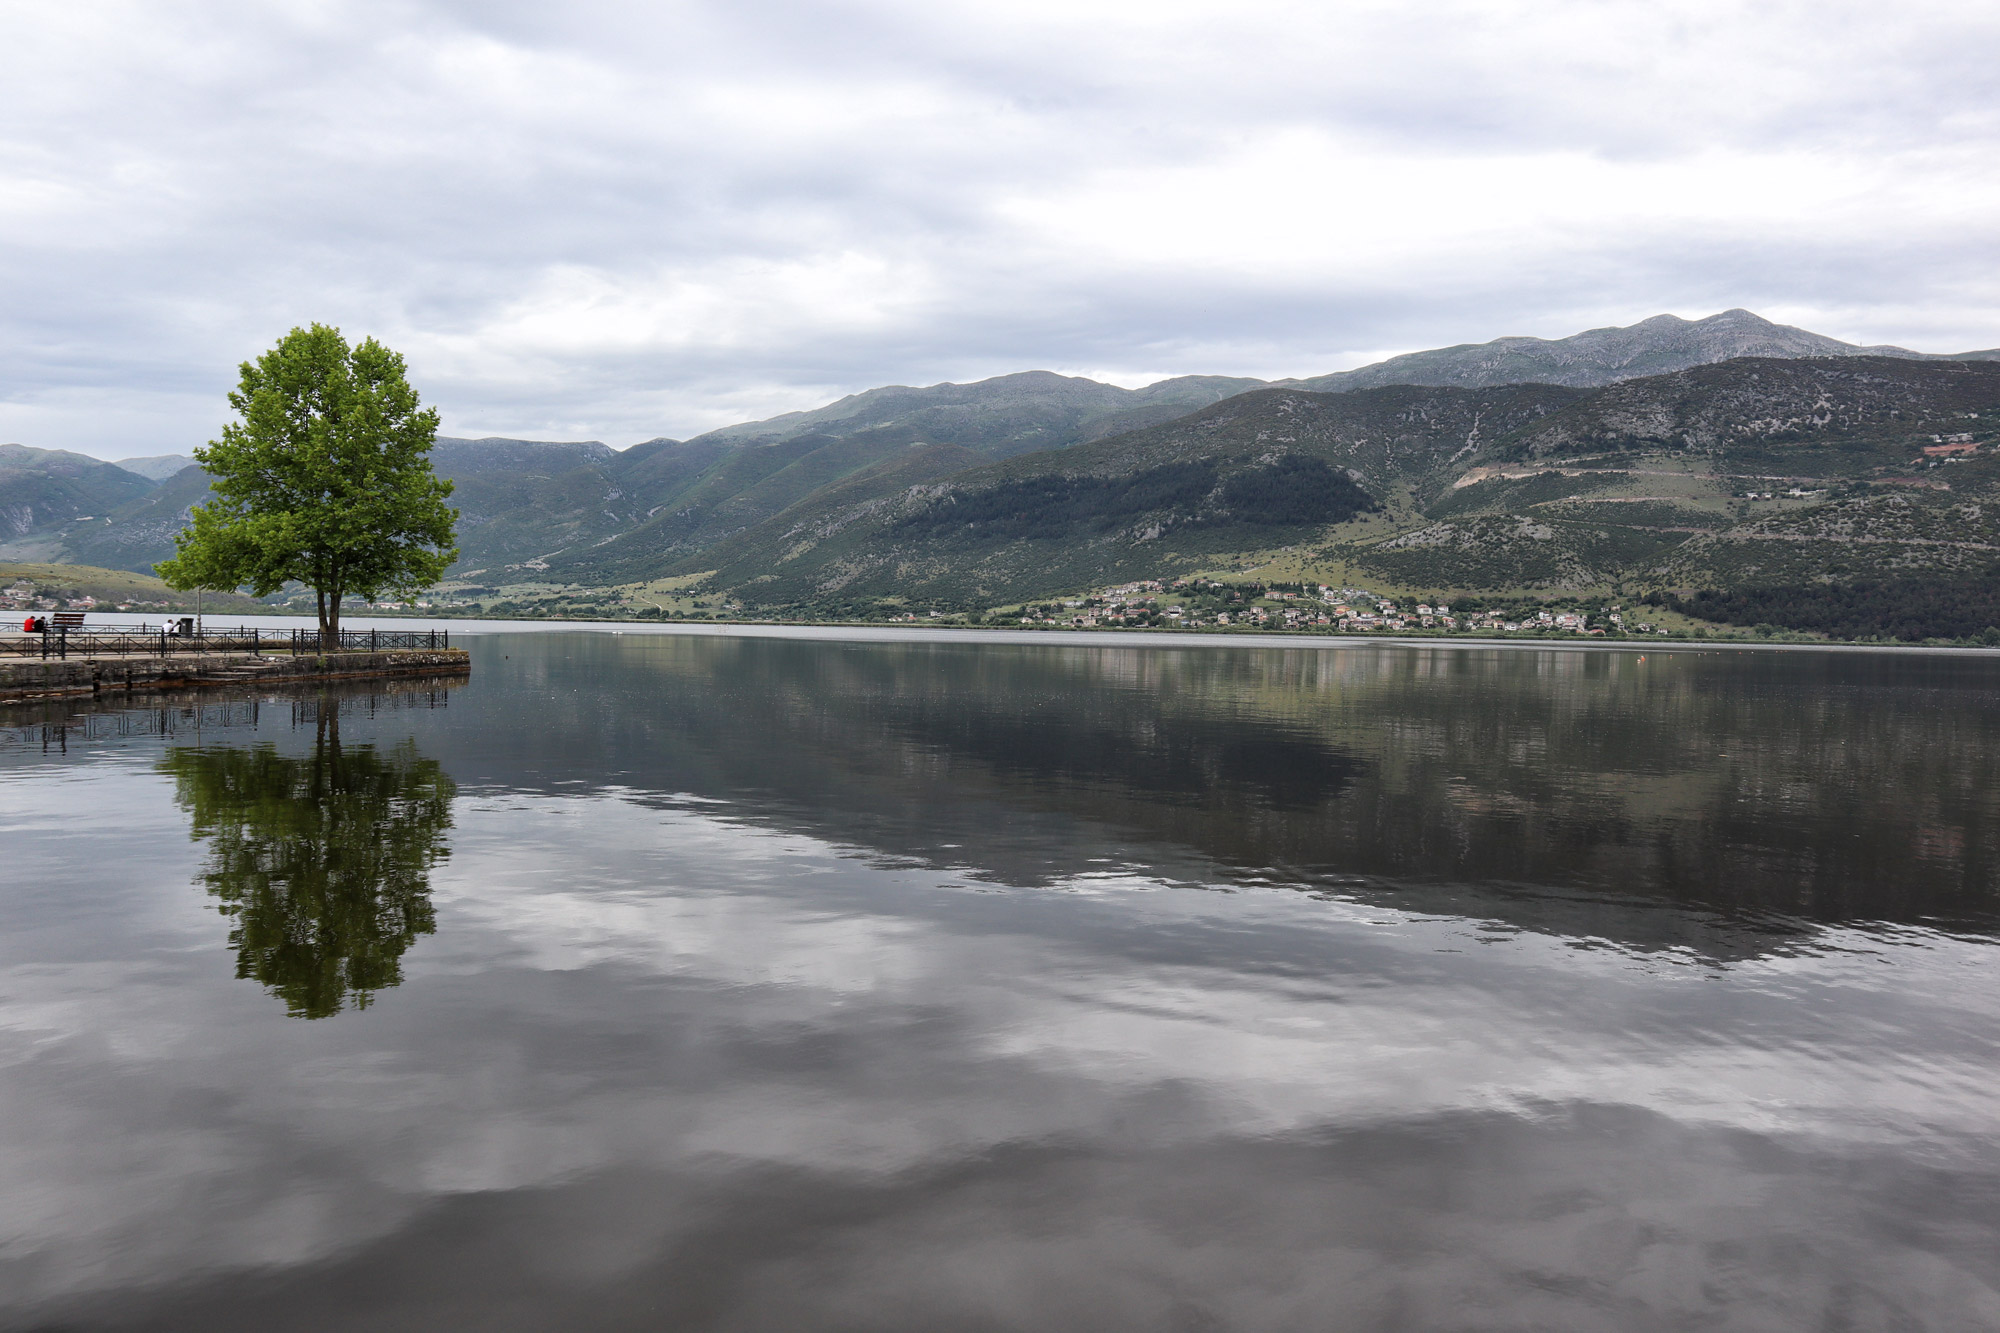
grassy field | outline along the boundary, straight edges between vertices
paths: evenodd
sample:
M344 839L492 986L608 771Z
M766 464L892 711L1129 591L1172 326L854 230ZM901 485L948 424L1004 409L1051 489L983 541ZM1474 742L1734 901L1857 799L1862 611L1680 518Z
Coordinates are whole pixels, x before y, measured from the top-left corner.
M63 602L87 596L96 599L101 609L194 611L195 594L175 591L153 576L86 565L0 562L0 596L30 604L52 598ZM205 592L200 599L203 610L221 613L251 613L270 609L254 599L236 594Z

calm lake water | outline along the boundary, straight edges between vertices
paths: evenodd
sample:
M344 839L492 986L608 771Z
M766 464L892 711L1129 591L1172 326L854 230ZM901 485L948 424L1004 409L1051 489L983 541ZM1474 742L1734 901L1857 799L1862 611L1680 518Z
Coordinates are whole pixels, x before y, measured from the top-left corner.
M0 1318L4 1329L535 1330L2000 1329L2000 659L1899 654L1116 646L525 632L476 638L471 680L287 696L0 711Z

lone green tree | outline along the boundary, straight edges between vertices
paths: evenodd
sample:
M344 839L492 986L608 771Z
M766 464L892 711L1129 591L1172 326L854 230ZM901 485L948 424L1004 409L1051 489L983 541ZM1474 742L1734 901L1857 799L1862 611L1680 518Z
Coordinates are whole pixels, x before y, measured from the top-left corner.
M409 596L436 582L457 556L451 482L435 476L429 457L439 422L435 409L421 408L401 356L370 337L351 348L337 328L318 324L288 332L271 351L241 366L239 387L228 395L238 418L224 427L221 438L193 452L212 477L213 498L192 510L192 522L175 536L176 554L155 569L175 589L249 590L263 597L295 581L315 590L321 635L337 635L343 597Z

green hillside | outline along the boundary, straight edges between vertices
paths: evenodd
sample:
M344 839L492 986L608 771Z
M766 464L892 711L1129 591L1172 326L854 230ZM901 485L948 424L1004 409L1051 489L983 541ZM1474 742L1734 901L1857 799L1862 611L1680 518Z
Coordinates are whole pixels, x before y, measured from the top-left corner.
M1532 384L1480 390L1397 387L1331 395L1268 389L1232 398L1159 427L920 480L888 477L749 530L664 571L706 575L710 595L789 614L826 614L884 599L967 609L1014 604L1149 577L1254 567L1335 583L1362 577L1391 590L1543 591L1757 586L1858 578L1959 576L1989 567L2000 550L2000 363L1844 358L1820 362L1749 359L1587 391Z
M104 525L115 511L155 489L151 481L106 462L64 451L35 449L15 444L0 444L0 544L9 553L25 554L34 549L53 550L88 524Z
M906 454L923 456L917 468L931 476L947 457L965 466L1035 451L1053 450L1185 414L1187 410L1259 386L1259 381L1216 377L1185 377L1134 390L1046 372L1028 372L967 384L882 388L846 398L824 408L717 431L687 442L655 441L643 458L621 466L618 482L625 495L645 500L645 513L624 530L601 541L575 541L545 562L547 578L584 585L643 581L706 559L703 553L773 521L792 527L829 492L855 478L881 477L899 469Z
M140 611L195 610L194 594L175 591L156 578L121 570L69 564L0 562L0 599L10 610L31 608L52 600L66 606L76 599L91 598L101 604L95 609ZM200 604L205 611L217 613L245 613L267 612L271 609L246 596L204 592Z
M830 599L895 596L953 605L1018 601L1123 579L1199 568L1233 552L1311 541L1328 529L1407 506L1407 495L1441 480L1455 457L1480 450L1488 430L1506 434L1567 405L1580 392L1548 386L1510 386L1489 390L1391 388L1335 396L1266 389L1226 400L1164 425L1058 451L1021 456L892 493L873 491L805 526L782 517L670 570L715 569L713 585L755 604L813 606ZM1289 504L1294 493L1315 499L1313 504Z
M173 555L173 537L189 520L189 510L209 494L210 477L200 467L194 466L181 470L110 513L108 522L95 525L79 525L67 533L60 548L64 560L74 564L125 570L150 575L154 564Z
M616 475L623 455L598 442L536 442L497 438L471 440L442 437L433 449L434 469L455 483L450 503L459 510L460 569L474 571L538 560L573 543L599 540L632 522L631 506L621 494Z

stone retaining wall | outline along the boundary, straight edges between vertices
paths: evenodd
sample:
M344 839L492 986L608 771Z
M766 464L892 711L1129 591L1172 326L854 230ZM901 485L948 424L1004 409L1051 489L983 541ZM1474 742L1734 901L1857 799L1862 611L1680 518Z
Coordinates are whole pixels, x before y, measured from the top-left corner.
M249 654L229 654L53 660L31 659L0 659L0 702L97 694L109 691L134 691L231 685L296 684L324 680L466 673L470 670L469 653L462 649L359 652L293 657L261 657Z

